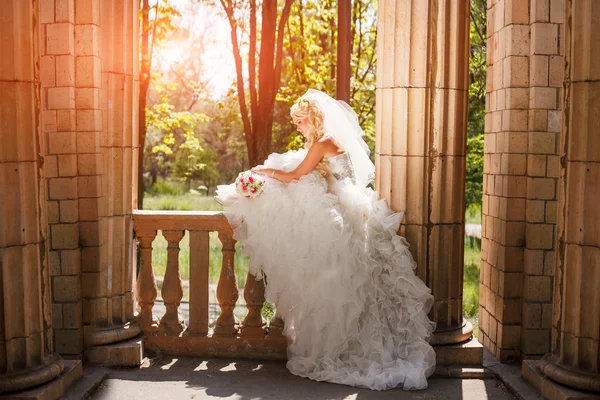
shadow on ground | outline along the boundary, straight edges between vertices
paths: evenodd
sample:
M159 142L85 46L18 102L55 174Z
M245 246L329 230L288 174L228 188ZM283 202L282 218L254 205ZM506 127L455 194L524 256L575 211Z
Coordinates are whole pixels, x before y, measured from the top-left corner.
M514 399L511 393L496 379L452 379L436 378L430 379L428 389L420 391L407 391L397 389L380 392L334 384L313 381L295 376L288 372L283 362L248 361L216 359L184 358L175 358L164 356L159 358L147 359L144 366L138 369L112 369L108 377L91 397L92 400L111 399L236 399L240 400L273 399L307 400L336 399L363 400L378 399L441 399L445 400L462 399L484 400L489 399L497 400Z

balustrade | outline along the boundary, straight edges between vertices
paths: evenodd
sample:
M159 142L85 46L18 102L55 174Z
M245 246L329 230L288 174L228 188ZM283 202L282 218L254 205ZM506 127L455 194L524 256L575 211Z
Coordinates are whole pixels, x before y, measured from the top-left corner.
M248 274L244 288L244 297L249 311L241 324L235 320L234 310L239 298L235 269L235 241L232 236L232 230L223 214L219 212L175 212L134 210L134 227L141 254L141 262L136 285L136 296L139 306L138 321L144 333L146 348L172 354L285 359L286 340L282 333L283 321L276 314L268 328L261 314L264 301L264 282ZM160 320L152 313L158 292L152 265L152 243L160 229L168 243L167 266L161 291L166 310ZM222 245L222 265L216 293L220 312L214 323L214 329L210 330L209 296L210 232L218 232L218 237ZM183 290L179 262L180 243L186 231L189 232L190 259L189 289L189 319L187 328L178 310L183 297Z

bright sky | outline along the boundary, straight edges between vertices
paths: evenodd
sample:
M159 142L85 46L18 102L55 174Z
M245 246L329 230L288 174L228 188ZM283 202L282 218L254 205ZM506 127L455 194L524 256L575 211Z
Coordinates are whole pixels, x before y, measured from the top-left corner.
M166 71L170 68L170 61L176 62L181 59L189 47L188 41L197 40L199 35L205 31L204 42L205 51L203 55L204 73L204 79L209 79L209 88L213 98L219 98L227 92L235 78L235 66L231 50L230 33L229 23L223 13L218 13L220 5L217 1L217 6L212 6L192 0L169 0L170 3L177 7L182 15L180 24L196 33L186 40L174 40L162 46L158 62L161 68Z

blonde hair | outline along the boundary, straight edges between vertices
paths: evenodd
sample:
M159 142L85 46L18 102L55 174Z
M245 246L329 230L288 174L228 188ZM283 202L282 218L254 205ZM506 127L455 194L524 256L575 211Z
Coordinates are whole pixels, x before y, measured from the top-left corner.
M300 119L304 119L308 122L306 134L307 139L305 144L305 148L309 148L316 142L324 136L324 117L321 109L315 101L309 98L304 97L300 97L290 110L290 114L292 118ZM329 176L329 167L327 159L323 158L317 165L315 168L325 179Z

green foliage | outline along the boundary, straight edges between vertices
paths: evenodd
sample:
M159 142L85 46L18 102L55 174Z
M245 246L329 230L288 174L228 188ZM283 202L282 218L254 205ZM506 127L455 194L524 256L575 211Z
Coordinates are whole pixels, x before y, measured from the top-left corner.
M474 335L477 336L478 324L479 292L480 285L479 287L480 270L479 266L480 262L480 249L476 247L471 247L465 243L464 252L464 263L463 286L463 309L464 317L472 323L474 327Z
M467 207L475 205L481 205L483 186L484 139L484 134L481 133L474 137L469 137L467 140L467 160L466 183L466 201Z
M181 195L186 191L180 184L162 179L158 179L147 191L150 196L171 195Z

